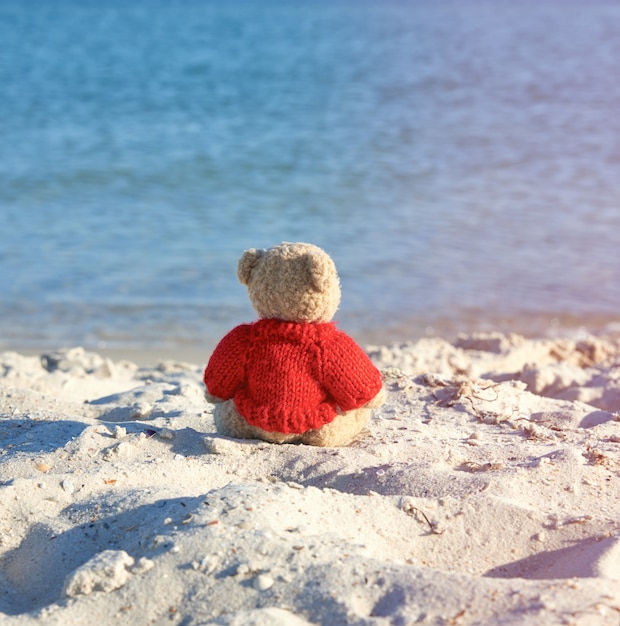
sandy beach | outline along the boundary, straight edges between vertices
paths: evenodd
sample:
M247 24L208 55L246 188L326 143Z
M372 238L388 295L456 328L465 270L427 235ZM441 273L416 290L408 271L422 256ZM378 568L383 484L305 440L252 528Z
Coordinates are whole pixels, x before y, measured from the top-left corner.
M460 626L476 624L614 626L620 621L620 338L589 336L538 340L492 333L462 336L452 343L435 338L366 349L384 376L388 400L375 414L368 430L350 446L330 449L227 439L215 434L211 405L204 400L201 376L206 361L168 360L141 365L75 348L36 355L0 354L0 623L9 626L106 624L403 626L413 624Z

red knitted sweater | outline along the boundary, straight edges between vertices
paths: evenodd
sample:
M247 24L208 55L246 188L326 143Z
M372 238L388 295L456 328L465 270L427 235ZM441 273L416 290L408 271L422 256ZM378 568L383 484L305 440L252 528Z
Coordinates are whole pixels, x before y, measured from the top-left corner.
M334 323L301 323L285 322L273 319L261 319L254 323L237 326L221 340L211 357L204 373L204 381L210 394L223 400L234 399L237 410L250 424L268 431L284 433L300 433L319 428L334 419L338 408L344 411L359 408L376 396L382 385L381 375L367 356L351 337L336 329Z

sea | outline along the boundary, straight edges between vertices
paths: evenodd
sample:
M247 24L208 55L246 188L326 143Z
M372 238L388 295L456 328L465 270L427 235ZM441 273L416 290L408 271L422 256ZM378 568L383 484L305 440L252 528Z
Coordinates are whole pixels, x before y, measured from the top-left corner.
M244 249L306 240L324 248L336 262L344 292L337 325L360 341L376 343L495 330L533 335L620 329L620 1L605 0L0 0L0 349L34 349L81 345L87 348L209 349L232 326L255 318L244 287L236 280L236 264Z

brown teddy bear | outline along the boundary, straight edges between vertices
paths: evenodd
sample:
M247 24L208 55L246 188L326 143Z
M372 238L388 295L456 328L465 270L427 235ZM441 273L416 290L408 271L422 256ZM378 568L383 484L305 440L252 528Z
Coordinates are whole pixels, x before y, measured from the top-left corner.
M222 339L212 354L204 374L207 400L217 403L214 416L218 433L237 438L254 438L276 443L301 443L319 446L335 446L347 444L367 425L371 409L382 405L384 394L381 375L361 348L347 335L337 329L331 321L340 303L340 285L334 262L322 249L308 243L283 243L268 249L251 249L244 252L238 264L237 276L247 286L250 300L260 319L252 323L237 326Z

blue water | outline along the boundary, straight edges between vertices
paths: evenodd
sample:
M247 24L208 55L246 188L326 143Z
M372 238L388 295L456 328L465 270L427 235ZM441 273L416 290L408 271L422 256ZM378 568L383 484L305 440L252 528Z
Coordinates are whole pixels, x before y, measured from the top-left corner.
M0 347L34 347L63 345L159 347L210 345L231 326L254 316L235 274L237 258L246 247L265 247L284 240L310 241L324 247L336 260L344 286L339 326L360 339L387 340L481 328L508 328L524 332L543 332L558 325L603 327L620 321L620 5L616 2L437 0L247 0L0 0Z

